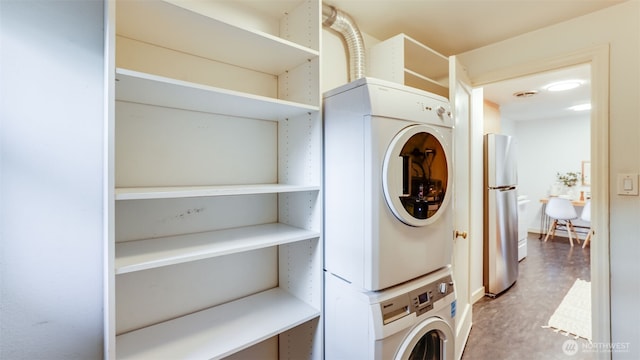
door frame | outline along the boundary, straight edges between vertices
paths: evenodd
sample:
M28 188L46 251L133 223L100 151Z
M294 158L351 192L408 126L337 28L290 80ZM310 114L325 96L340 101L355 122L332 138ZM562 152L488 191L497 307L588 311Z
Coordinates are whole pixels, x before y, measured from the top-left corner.
M451 205L454 211L453 227L454 225L452 262L453 276L457 291L456 310L457 314L455 327L456 339L454 359L461 358L472 327L473 309L471 282L472 265L474 261L471 255L471 246L475 238L481 238L482 232L475 226L473 209L477 208L477 193L482 194L482 189L477 182L482 177L475 177L473 171L477 171L472 160L475 143L474 123L473 118L476 112L475 106L473 85L469 78L465 67L456 56L450 56L449 61L449 84L451 110L454 116L453 144L454 174L455 178L453 182L455 194ZM460 111L464 113L463 117Z
M474 88L492 83L583 64L591 64L591 100L592 108L590 122L591 130L592 204L592 214L591 225L595 232L597 240L591 242L591 276L592 324L592 342L597 343L611 343L610 280L610 255L609 246L610 242L609 215L610 209L609 174L609 45L605 44L563 54L553 57L508 67L469 78ZM610 358L610 354L600 352L599 358Z

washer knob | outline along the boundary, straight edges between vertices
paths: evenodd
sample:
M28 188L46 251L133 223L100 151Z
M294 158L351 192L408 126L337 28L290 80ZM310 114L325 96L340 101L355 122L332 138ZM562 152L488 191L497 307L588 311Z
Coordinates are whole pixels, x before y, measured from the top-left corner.
M443 106L439 106L437 109L437 115L441 117L442 116L443 116L446 111L446 110Z
M438 289L441 294L446 294L447 290L447 283L444 282L439 284Z

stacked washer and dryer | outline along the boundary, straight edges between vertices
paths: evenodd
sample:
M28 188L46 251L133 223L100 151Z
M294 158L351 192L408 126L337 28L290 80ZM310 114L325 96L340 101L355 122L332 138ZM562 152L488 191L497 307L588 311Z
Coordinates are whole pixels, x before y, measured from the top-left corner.
M444 97L379 79L362 78L326 93L324 101L325 133L325 358L330 359L453 359L455 350L455 323L456 301L451 269L453 228L452 191L452 120L448 100Z

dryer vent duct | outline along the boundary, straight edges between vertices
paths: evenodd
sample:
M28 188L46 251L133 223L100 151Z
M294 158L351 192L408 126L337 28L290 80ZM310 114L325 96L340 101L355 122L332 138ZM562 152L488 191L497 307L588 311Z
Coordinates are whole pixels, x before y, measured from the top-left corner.
M346 43L349 55L350 73L350 81L356 80L365 76L365 53L364 42L361 34L352 18L348 15L332 6L323 3L322 7L323 19L323 25L336 31L342 36Z

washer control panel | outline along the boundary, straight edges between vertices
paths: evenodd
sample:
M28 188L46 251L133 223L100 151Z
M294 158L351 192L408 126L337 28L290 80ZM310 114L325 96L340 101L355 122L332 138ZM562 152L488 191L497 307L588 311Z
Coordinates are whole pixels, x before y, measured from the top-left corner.
M432 310L435 302L454 292L454 284L451 275L447 275L437 280L405 294L400 295L380 303L380 308L382 315L384 325L404 317L414 312L419 316L428 311Z
M412 308L411 311L416 313L417 317L421 315L425 312L433 309L433 304L437 301L451 293L454 292L454 289L452 277L449 275L436 281L410 292L409 296Z

